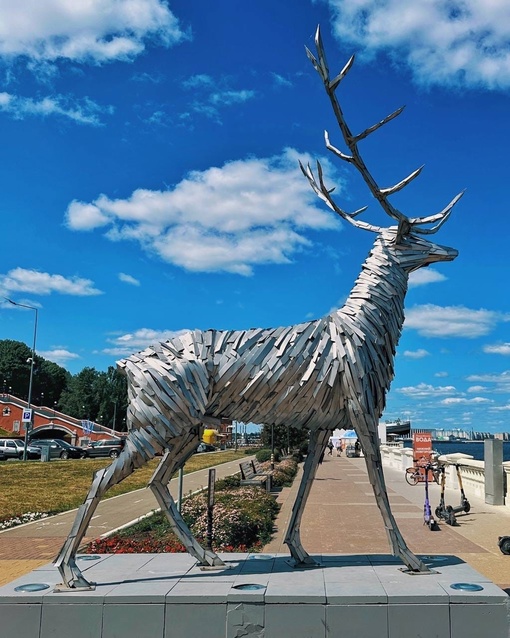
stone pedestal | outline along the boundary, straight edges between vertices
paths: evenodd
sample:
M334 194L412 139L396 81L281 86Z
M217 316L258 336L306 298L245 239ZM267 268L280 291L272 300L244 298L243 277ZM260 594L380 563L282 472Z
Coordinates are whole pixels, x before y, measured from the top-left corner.
M314 557L321 563L318 567L304 570L292 568L288 555L227 554L222 556L230 568L220 571L201 571L188 554L136 554L80 557L79 563L87 578L98 583L95 591L53 592L60 578L52 565L40 568L0 589L0 635L4 638L238 638L248 636L255 638L337 638L417 638L424 635L436 638L509 638L508 597L502 590L454 556L423 557L436 573L428 575L411 575L405 572L400 562L390 556L372 555L326 555ZM16 591L17 587L29 584L49 586L37 591Z

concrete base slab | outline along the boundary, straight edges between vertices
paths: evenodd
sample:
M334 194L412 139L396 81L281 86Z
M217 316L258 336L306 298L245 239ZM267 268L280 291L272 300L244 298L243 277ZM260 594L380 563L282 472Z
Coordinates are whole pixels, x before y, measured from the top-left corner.
M207 638L279 638L287 634L297 638L373 638L415 638L426 635L442 638L477 638L483 635L499 638L509 638L509 598L504 591L455 556L422 556L435 572L417 577L404 572L401 563L388 555L321 555L315 557L320 565L314 569L296 569L289 565L287 554L223 554L222 559L228 564L224 571L203 572L187 554L144 554L140 555L99 555L93 559L82 559L79 563L87 579L98 583L95 591L57 592L53 591L60 579L53 565L46 565L0 588L0 633L3 638L117 638L181 638L186 635ZM36 585L33 591L26 591L26 585Z

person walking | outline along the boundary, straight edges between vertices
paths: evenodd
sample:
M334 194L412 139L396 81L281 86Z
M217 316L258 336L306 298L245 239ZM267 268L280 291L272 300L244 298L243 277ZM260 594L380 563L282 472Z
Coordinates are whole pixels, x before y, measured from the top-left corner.
M337 457L341 457L343 449L342 442L339 440L336 445Z
M330 440L327 445L329 452L328 450L328 455L332 455L332 453L334 446L332 441Z

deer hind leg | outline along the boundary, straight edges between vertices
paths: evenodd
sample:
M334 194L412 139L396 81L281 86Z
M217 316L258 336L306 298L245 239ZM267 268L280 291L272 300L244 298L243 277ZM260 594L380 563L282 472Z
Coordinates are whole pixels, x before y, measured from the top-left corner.
M388 538L393 555L398 556L411 571L418 572L430 572L430 570L414 553L410 551L399 529L391 510L385 482L377 432L377 420L358 420L356 430L360 440L364 455L369 478L374 491L376 502L381 513Z
M76 564L76 555L93 515L102 497L109 488L119 483L131 474L137 468L143 465L154 456L155 450L149 450L138 442L135 446L133 441L139 437L135 430L128 436L125 447L117 459L109 466L95 473L91 487L84 502L78 509L73 526L54 563L58 569L62 578L62 584L57 586L57 590L67 590L94 589L94 584L88 582Z
M214 552L203 548L197 541L184 521L168 488L168 484L175 471L181 467L195 450L200 440L197 433L187 432L180 438L172 441L172 450L166 452L160 464L148 484L155 496L162 510L165 514L174 532L184 545L189 554L195 557L201 565L212 567L224 568L225 564Z
M284 542L286 543L295 562L295 566L315 565L315 562L303 548L300 537L300 527L302 516L317 470L320 458L323 453L331 435L331 430L312 430L310 434L309 448L304 466L303 475L293 507L290 521Z

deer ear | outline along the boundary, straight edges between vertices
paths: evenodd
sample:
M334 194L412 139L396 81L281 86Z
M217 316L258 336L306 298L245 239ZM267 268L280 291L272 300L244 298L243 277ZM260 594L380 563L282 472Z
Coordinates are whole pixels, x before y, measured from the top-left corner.
M410 233L411 229L411 225L407 219L400 219L398 227L396 237L396 244L398 244Z

